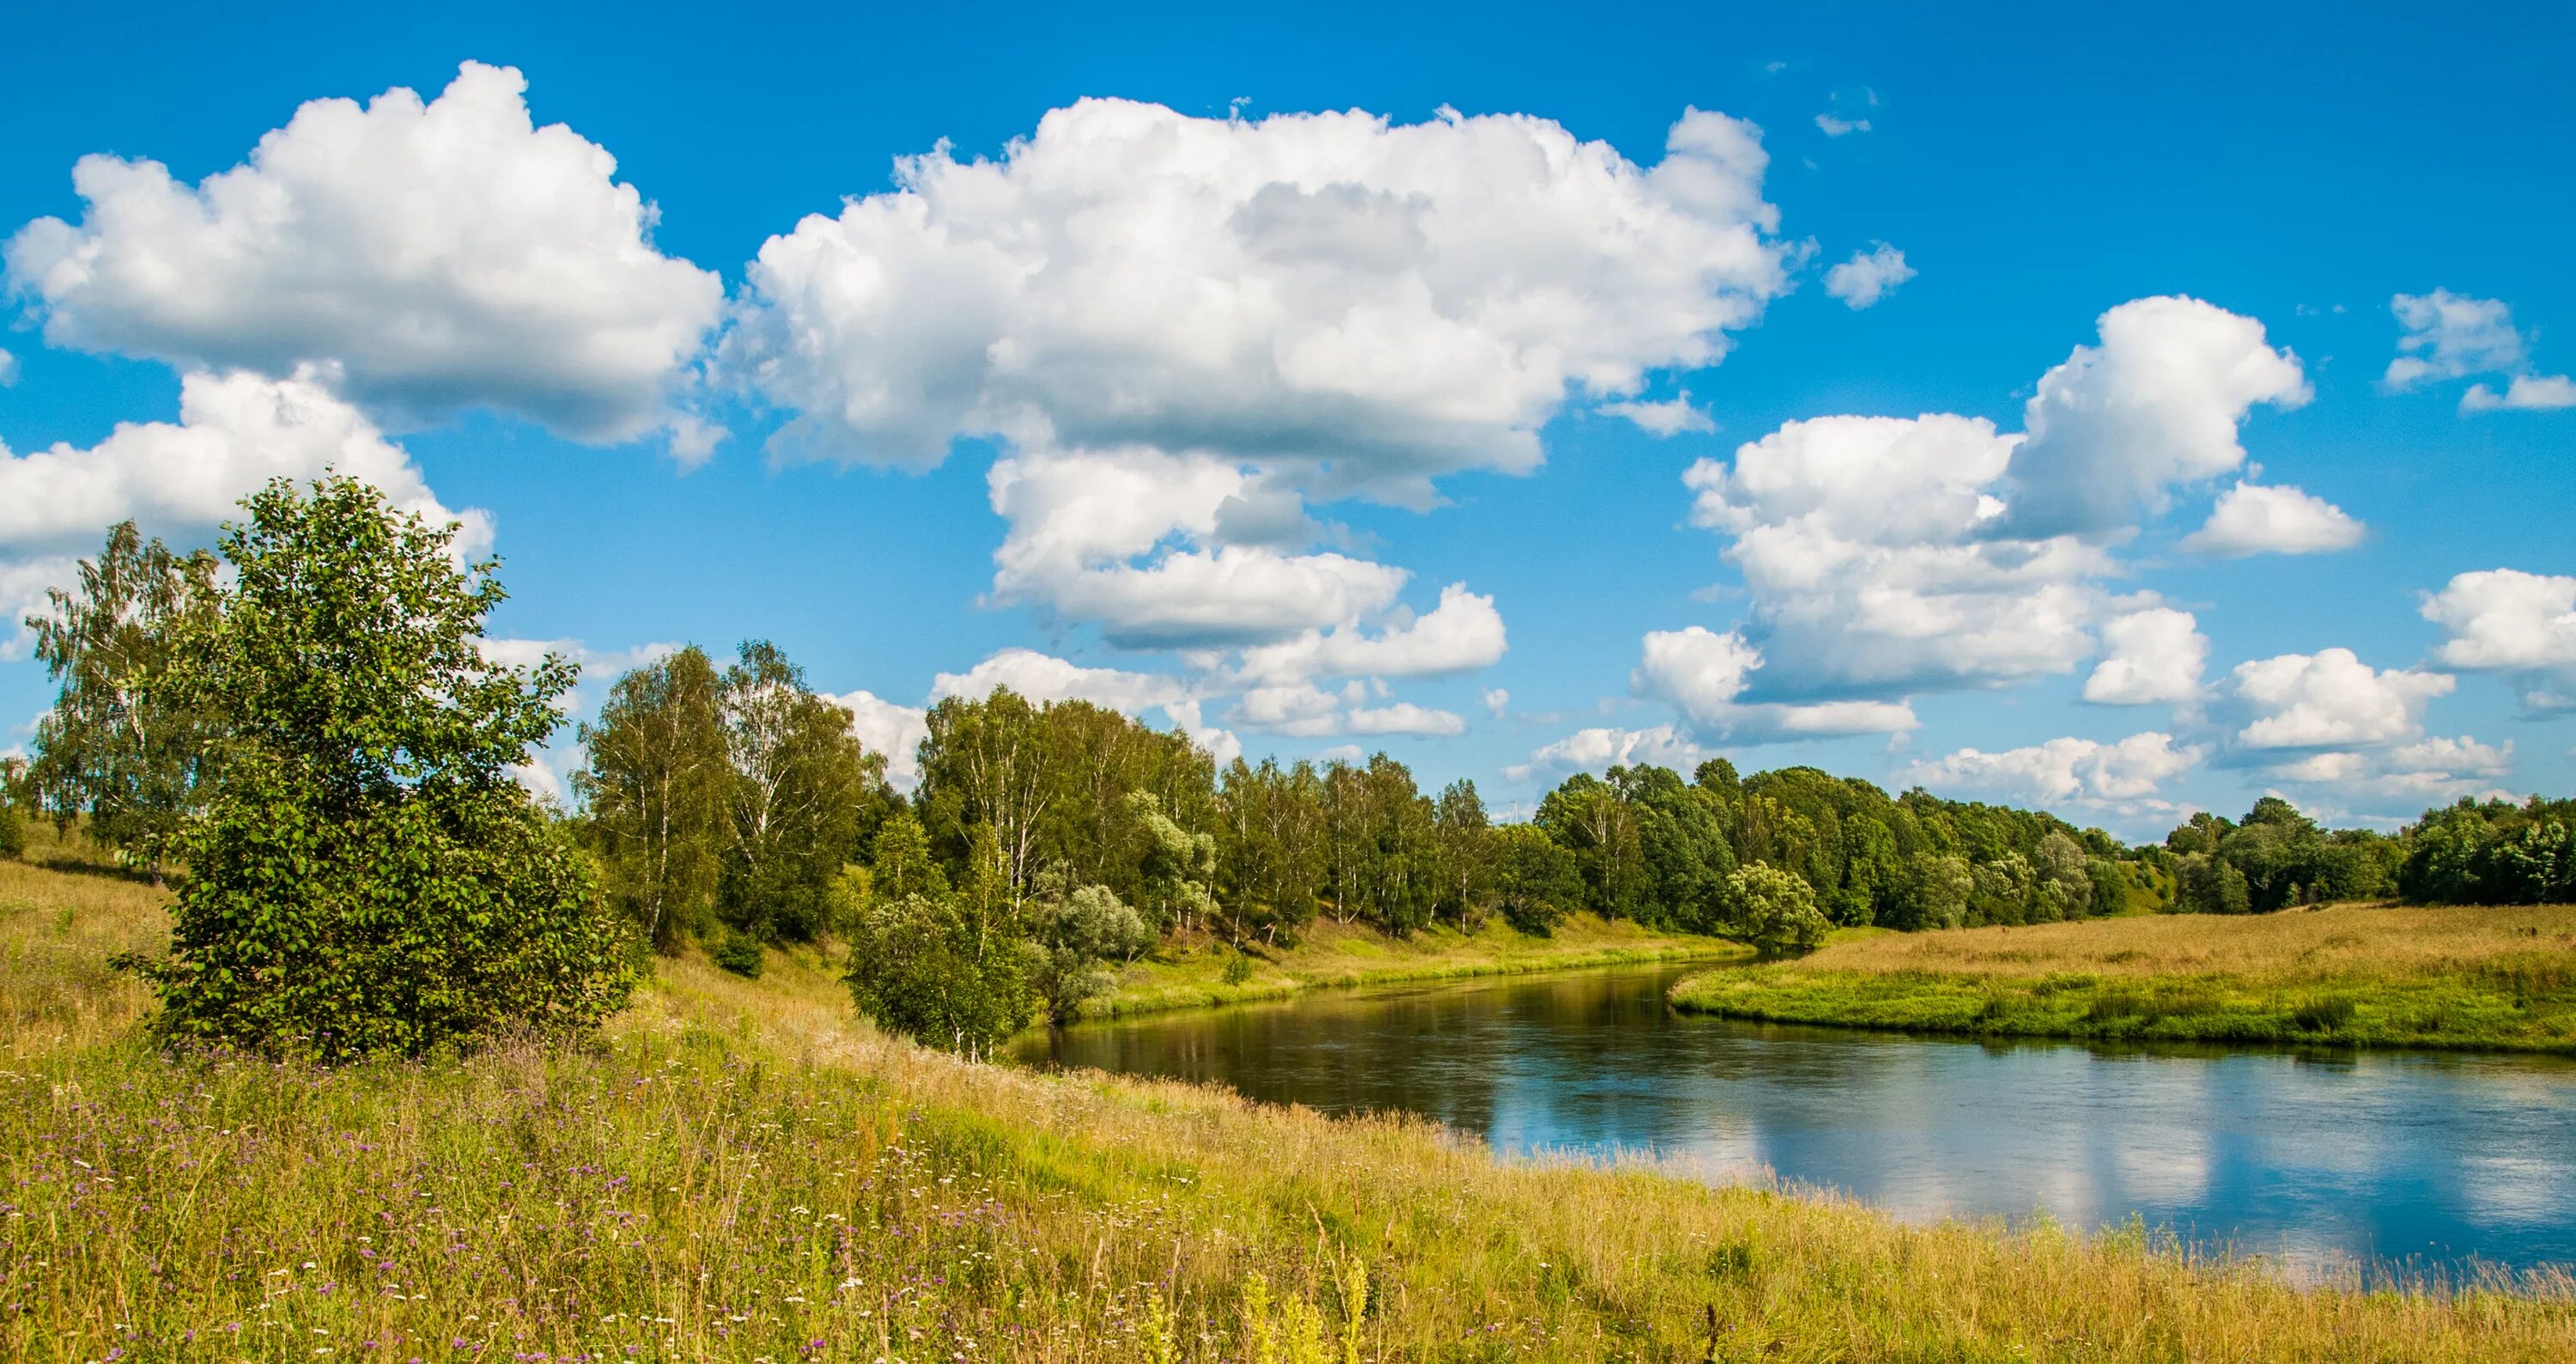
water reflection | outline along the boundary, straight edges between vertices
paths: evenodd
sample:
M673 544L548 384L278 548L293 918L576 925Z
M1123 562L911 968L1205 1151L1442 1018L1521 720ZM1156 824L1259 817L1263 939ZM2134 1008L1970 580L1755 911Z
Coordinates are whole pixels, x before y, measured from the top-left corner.
M2044 1213L2069 1226L2097 1226L2137 1215L2193 1240L2308 1265L2405 1261L2451 1266L2473 1257L2516 1267L2576 1261L2576 1065L2546 1059L1963 1042L1675 1017L1662 1004L1664 989L1690 967L1652 967L1315 996L1291 1003L1093 1025L1022 1040L1021 1060L1225 1083L1257 1098L1335 1111L1410 1110L1480 1135L1502 1152L1653 1152L1726 1180L1760 1175L1840 1188L1910 1219Z

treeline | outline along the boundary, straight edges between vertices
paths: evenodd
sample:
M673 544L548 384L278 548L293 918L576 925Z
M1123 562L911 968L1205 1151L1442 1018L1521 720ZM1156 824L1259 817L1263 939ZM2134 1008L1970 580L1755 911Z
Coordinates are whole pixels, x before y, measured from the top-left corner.
M572 970L585 992L570 1016L591 1018L623 989L600 953L602 922L666 952L700 940L729 968L756 972L765 943L842 939L859 1005L896 1028L975 1052L1044 1011L1063 1019L1164 936L1212 938L1248 952L1288 947L1323 919L1405 936L1436 924L1473 932L1495 918L1540 935L1578 911L1798 953L1836 924L1909 929L2036 923L2154 909L2232 913L2376 896L2475 903L2576 899L2576 802L2459 803L2393 836L2324 828L2269 796L2238 822L2200 813L2158 845L2133 847L2042 813L1883 789L1802 766L1744 776L1722 758L1682 774L1646 764L1567 777L1524 823L1495 824L1472 781L1426 790L1401 761L1216 763L1188 739L1080 700L1038 704L1004 690L933 706L908 796L780 649L754 640L722 664L691 647L619 676L592 724L569 812L532 803L511 776L556 726L572 665L498 666L483 655L482 618L502 597L488 565L455 566L448 534L393 513L366 487L334 479L265 489L215 554L178 555L125 525L30 625L61 691L28 760L0 770L0 854L15 852L26 811L78 828L147 876L182 869L176 963L149 970L173 1018L212 1037L276 1030L245 1021L292 993L317 1017L357 998L405 1001L394 1021L344 1018L315 1050L419 1049L487 1014L541 1015L545 973ZM463 952L449 974L483 984L423 994L404 972Z

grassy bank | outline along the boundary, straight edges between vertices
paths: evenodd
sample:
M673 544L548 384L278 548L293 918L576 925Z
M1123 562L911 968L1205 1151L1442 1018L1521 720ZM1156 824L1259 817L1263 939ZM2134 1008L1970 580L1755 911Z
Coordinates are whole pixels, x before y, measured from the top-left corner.
M1717 970L1685 980L1672 993L1677 1008L1748 1019L1976 1035L2189 1040L2576 1052L2576 907L2392 907L2345 905L2262 916L2161 916L1841 939L1797 962Z
M2576 1283L2467 1284L2445 1294L2294 1290L2250 1265L2191 1261L2141 1235L1896 1224L1849 1202L1750 1188L1711 1189L1646 1168L1498 1164L1478 1145L1419 1122L1262 1108L1215 1090L969 1065L879 1037L852 1017L826 963L779 955L759 982L678 961L597 1042L327 1073L216 1057L170 1060L134 1040L139 994L89 967L99 949L155 936L160 902L147 889L103 878L0 868L0 1027L0 1357L38 1361L123 1360L1268 1360L2545 1360L2576 1356Z
M1236 980L1226 978L1239 955L1231 947L1214 941L1167 948L1125 970L1114 992L1087 1003L1082 1015L1097 1018L1286 998L1311 988L1471 977L1657 961L1750 958L1745 948L1719 939L1663 933L1585 913L1572 916L1549 937L1530 937L1496 918L1474 935L1436 926L1396 940L1365 927L1320 921L1292 949L1256 949L1242 957Z

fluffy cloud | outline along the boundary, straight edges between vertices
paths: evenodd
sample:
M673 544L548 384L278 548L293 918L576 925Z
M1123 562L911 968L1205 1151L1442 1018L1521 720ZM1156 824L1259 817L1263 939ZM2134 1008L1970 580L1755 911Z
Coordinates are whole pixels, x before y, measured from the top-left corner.
M2128 525L2140 511L2161 511L2170 487L2208 480L2238 468L2245 459L2237 428L2255 404L2300 407L2312 395L2296 355L2268 347L2262 323L2187 297L2156 297L2124 303L2102 315L2099 346L2078 346L2068 360L2047 372L2024 410L2026 438L2014 452L2007 475L2008 529L2016 535L2107 534Z
M1465 719L1455 713L1398 701L1379 706L1366 705L1367 687L1354 681L1339 699L1306 681L1254 688L1245 692L1227 718L1246 726L1295 737L1320 737L1336 735L1452 735L1465 732Z
M1612 765L1655 764L1689 772L1709 754L1687 735L1669 724L1634 730L1608 727L1586 728L1534 750L1526 762L1505 766L1503 775L1515 783L1577 771L1600 771Z
M1507 715L1510 702L1510 694L1507 689L1490 688L1481 690L1480 698L1492 718L1501 719Z
M1597 409L1602 413L1627 419L1645 431L1660 437L1668 437L1686 432L1707 433L1716 430L1715 422L1690 402L1685 392L1676 398L1658 401L1631 401L1604 403Z
M2519 370L2525 362L2525 339L2511 321L2509 306L2500 300L2478 299L2437 288L2430 295L2395 295L2390 306L2404 331L2398 343L2399 353L2382 376L2385 386L2401 390L2431 381L2484 373L2509 373Z
M1872 123L1866 118L1846 120L1830 113L1820 113L1814 117L1815 126L1830 138L1837 138L1855 133L1864 133L1872 130Z
M1649 633L1643 639L1641 663L1631 678L1634 691L1672 704L1702 737L1750 742L1907 731L1918 723L1909 704L1859 700L1837 700L1799 704L1742 702L1752 674L1763 666L1762 655L1738 633L1717 634L1697 625L1678 631Z
M2513 772L2513 744L2491 746L2467 736L2430 738L2414 743L2377 750L2315 752L2270 767L2267 775L2285 784L2330 790L2341 797L2381 797L2402 803L2397 808L2407 814L2423 805L2471 795L2496 793L2495 783Z
M1411 677L1453 674L1485 667L1499 660L1508 645L1504 623L1491 597L1473 593L1460 583L1445 587L1435 609L1416 618L1402 611L1375 633L1353 626L1309 632L1280 643L1244 650L1240 670L1242 677L1272 682L1324 677Z
M2016 543L1987 536L2002 507L1988 491L2009 463L2015 442L1982 419L1937 414L1909 419L1839 416L1793 422L1737 450L1731 462L1701 459L1684 477L1695 493L1693 522L1734 537L1725 554L1743 574L1764 656L1761 690L1786 697L1841 690L1899 691L1928 686L1991 685L2068 671L2093 649L2085 628L2095 606L2088 580L2110 567L2103 553L2071 537Z
M793 414L772 447L786 456L927 467L961 438L994 438L1006 448L989 477L994 507L1011 525L996 561L995 597L1097 625L1113 646L1197 650L1286 646L1261 672L1336 669L1324 656L1376 633L1404 635L1403 570L1314 545L1305 501L1357 496L1428 508L1437 477L1473 468L1524 474L1540 462L1539 428L1570 406L1606 407L1651 429L1690 430L1706 421L1683 402L1637 401L1653 374L1714 363L1788 281L1757 128L1694 110L1671 126L1662 161L1644 167L1541 118L1455 116L1409 126L1358 113L1205 120L1126 100L1088 100L1052 112L995 160L960 161L943 148L898 162L894 190L854 200L763 245L718 356L720 374ZM1502 642L1496 617L1459 654L1489 661Z
M93 154L77 163L73 181L86 206L79 224L38 218L5 245L8 282L41 316L50 343L284 378L312 365L381 421L412 425L478 406L524 415L584 441L627 440L669 420L669 396L722 310L719 277L657 252L649 241L656 210L614 179L610 153L561 125L534 127L518 71L469 63L435 101L397 87L363 106L346 99L313 100L257 144L246 163L186 187L158 163Z
M2450 668L2506 674L2525 689L2525 703L2538 710L2576 706L2576 577L2532 574L2508 568L2457 574L2440 592L2425 594L2421 615L2443 628L2448 636L2435 655Z
M2106 653L2087 679L2082 692L2085 701L2108 705L2183 704L2198 699L2210 641L2197 631L2193 614L2165 607L2148 607L2115 617L2104 623L2101 633Z
M24 624L27 618L47 611L51 589L72 587L78 583L78 563L71 555L61 555L19 560L0 557L0 614L0 659L0 663L19 661L29 656L34 645L34 632Z
M882 699L865 690L857 690L824 698L852 712L851 733L870 751L885 754L887 780L899 791L910 793L919 781L918 745L928 736L925 710Z
M2043 744L1991 753L1969 748L1910 767L1901 780L1939 792L1985 792L2041 806L2168 808L2155 798L2164 782L2193 768L2203 755L2199 748L2176 745L2172 735L2145 731L2112 744L2077 738L2055 738Z
M2462 413L2473 413L2504 410L2558 410L2576 406L2576 380L2566 376L2525 375L2514 376L2503 393L2499 394L2483 383L2475 385L2463 393L2460 405Z
M2412 740L2422 732L2424 709L2431 699L2452 692L2456 682L2450 675L2406 669L2373 670L2347 648L2329 648L2312 655L2287 654L2237 665L2227 685L2245 720L2233 737L2250 750L2333 749L2389 745Z
M2576 406L2576 379L2535 373L2528 352L2529 338L2513 324L2509 306L2501 300L2473 298L2437 288L2429 295L2395 295L2390 306L2404 330L2398 344L2399 353L2382 376L2385 388L2401 392L2430 382L2479 375L2505 376L2510 380L2502 394L2481 382L2462 395L2459 406L2463 414L2505 410L2553 410Z
M1865 251L1857 252L1848 260L1829 269L1825 277L1825 292L1856 310L1867 309L1918 273L1907 264L1902 251L1882 242Z
M1704 366L1787 285L1774 211L1761 197L1767 158L1752 125L1694 109L1671 127L1663 162L1644 168L1545 119L1506 114L1405 125L1357 112L1245 120L1192 118L1155 105L1092 98L1052 112L997 160L957 161L944 147L897 163L896 190L851 200L836 218L813 217L762 247L723 357L726 371L797 414L782 448L819 457L919 465L937 462L957 436L995 435L1027 447L1094 448L1134 445L1299 467L1307 479L1420 502L1432 475L1475 466L1522 472L1539 462L1538 427L1576 396L1629 397L1655 368Z
M2362 523L2329 502L2291 486L2266 486L2240 481L2219 497L2205 525L2181 542L2185 550L2217 557L2245 557L2261 553L2306 554L2339 551L2359 544L2366 530Z
M273 380L246 373L199 374L183 379L179 423L124 423L88 450L62 444L17 456L0 447L0 554L93 548L107 526L130 517L150 535L212 526L236 512L238 501L273 478L310 479L329 469L376 485L401 510L419 513L433 523L460 522L459 550L470 556L489 550L492 522L482 511L451 512L438 501L405 450L390 442L360 412L308 379Z
M2043 377L2025 412L2026 435L2001 434L1987 420L1936 413L1913 418L1838 416L1791 422L1725 460L1702 459L1687 474L1697 524L1733 537L1725 556L1740 568L1753 606L1745 635L1767 660L1747 693L1757 700L1900 694L1925 688L1999 686L2071 671L2095 650L2090 627L2111 606L2098 583L2119 569L2105 547L2137 513L2161 507L2172 487L2209 478L2244 462L2236 428L2254 402L2300 403L2308 393L2296 358L2264 345L2262 325L2193 299L2147 298L2118 306L2100 317L2100 345L2080 347Z

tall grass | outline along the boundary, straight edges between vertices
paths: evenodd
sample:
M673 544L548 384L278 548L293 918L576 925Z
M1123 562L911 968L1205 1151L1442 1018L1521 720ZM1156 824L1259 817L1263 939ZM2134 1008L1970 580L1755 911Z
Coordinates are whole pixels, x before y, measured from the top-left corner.
M1116 990L1084 1005L1083 1017L1100 1018L1287 998L1313 988L1474 977L1659 961L1750 959L1749 949L1721 939L1651 930L1627 921L1608 921L1588 912L1572 916L1547 937L1527 936L1497 918L1473 933L1436 925L1399 940L1364 926L1318 922L1290 949L1255 945L1248 954L1213 940L1171 942L1122 972Z
M2286 1042L2576 1052L2576 907L2399 907L2344 905L2259 916L2163 916L1845 938L1800 961L1716 971L1681 982L1671 997L1683 1009L1770 1021L1887 1027L1970 1034Z
M1647 1165L1500 1164L1479 1144L1422 1122L1262 1107L1214 1089L971 1065L880 1037L851 1016L826 960L782 953L757 982L678 960L596 1042L329 1072L147 1050L104 1002L70 1026L13 1035L0 1093L0 1359L1193 1361L1446 1360L2540 1360L2576 1357L2576 1283L2555 1275L2412 1292L2295 1289L2252 1263L2194 1260L2136 1229L2098 1236L1982 1225L1901 1226L1849 1202L1755 1187L1708 1188ZM126 924L96 928L101 943L150 932L156 912L119 897ZM67 975L64 997L121 984ZM52 873L66 897L87 882Z

